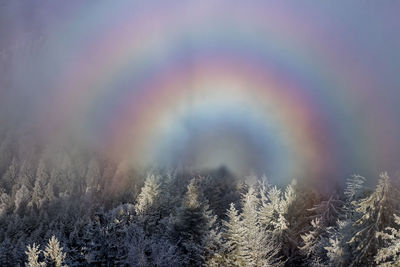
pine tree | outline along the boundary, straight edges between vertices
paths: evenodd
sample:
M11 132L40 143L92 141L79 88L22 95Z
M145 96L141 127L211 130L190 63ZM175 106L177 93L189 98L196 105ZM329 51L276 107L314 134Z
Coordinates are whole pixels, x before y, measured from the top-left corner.
M34 186L35 176L35 172L33 164L30 160L24 159L26 160L23 160L19 170L18 177L18 184L23 185L25 185L27 189L32 190L33 186Z
M382 173L380 177L378 184L374 192L369 196L361 200L356 203L356 210L360 217L353 224L356 230L352 237L348 243L354 247L352 265L369 265L373 264L376 253L382 242L378 241L376 234L383 231L388 226L392 224L393 220L393 214L396 210L397 206L397 202L394 196L394 192L387 173Z
M345 203L336 196L331 196L328 200L324 200L319 203L309 210L311 213L315 214L315 215L311 217L318 218L323 226L323 228L327 228L335 225L338 219L344 219L346 210Z
M335 197L331 196L328 200L322 201L309 210L310 212L314 213L310 231L301 235L302 241L302 246L299 247L301 254L305 256L305 261L311 266L321 266L323 262L327 262L328 258L327 253L328 251L324 248L329 246L329 228L335 226L338 219L342 219L345 214L344 202L343 202Z
M173 235L175 240L179 242L184 252L187 256L187 264L199 266L207 262L207 258L212 258L214 253L213 248L218 247L219 237L216 233L215 226L216 216L213 216L203 195L199 187L196 183L196 179L192 179L190 183L187 187L187 191L184 198L181 207L177 210L177 215L173 223Z
M324 247L327 252L328 262L329 266L345 266L346 261L347 257L346 258L344 248L342 242L343 237L340 235L340 231L335 230L337 229L332 229L334 232L330 236L329 241L328 239L329 244L325 247ZM341 229L339 225L339 230L342 230Z
M126 245L128 249L128 255L125 263L131 266L182 266L184 261L177 246L173 244L163 236L158 236L150 237L146 236L142 228L135 224L131 224L127 229Z
M159 204L160 192L160 183L158 182L159 178L153 175L148 175L145 182L144 186L142 188L141 192L138 197L137 202L135 206L136 213L139 215L143 215L147 213L152 209L156 209L160 203Z
M362 196L364 187L365 179L364 177L358 175L354 175L347 179L344 193L346 198L342 209L340 211L344 214L339 214L337 221L333 226L327 228L328 236L328 244L325 248L329 265L334 266L347 266L350 264L353 257L352 252L352 248L348 242L352 237L354 230L353 225L359 216L356 210L357 208L357 204Z
M120 266L125 262L128 255L128 247L126 243L127 235L127 228L129 228L132 223L134 219L134 205L130 204L122 204L114 209L107 213L107 227L108 255L109 261L115 265Z
M45 162L42 159L39 163L36 174L36 177L32 194L31 205L39 209L42 205L43 203L46 199L46 188L48 184L49 180L49 176L46 170Z
M224 261L226 265L231 266L244 266L246 262L245 258L243 256L244 253L242 247L242 243L244 239L245 232L242 226L242 220L241 216L233 203L231 203L230 207L227 213L228 220L223 222L224 227L223 240L226 244L224 255Z
M265 229L261 224L259 218L259 211L260 201L257 197L254 188L250 187L247 193L243 196L242 203L243 201L242 216L243 239L241 243L242 250L241 255L246 261L248 265L253 266L272 266L270 265L278 266L282 264L282 263L277 255L280 250L280 245L275 240L271 232L265 230Z
M12 191L13 186L17 184L17 182L19 167L18 162L16 158L13 158L13 159L5 174L3 176L1 181L3 186L9 194L13 192Z
M375 262L381 266L400 266L400 229L399 231L400 225L400 217L394 214L395 223L398 229L390 227L385 228L385 231L381 232L377 232L376 237L381 238L384 242L384 246L378 249L377 255L375 257Z
M364 183L365 183L365 178L359 175L352 175L346 182L346 188L344 192L344 193L346 197L346 201L350 204L351 202L356 200L361 196Z
M278 249L279 256L284 256L289 258L292 253L291 250L297 247L297 243L293 239L294 232L293 234L289 220L288 222L289 209L296 199L295 189L296 181L294 181L286 187L284 193L275 186L271 187L264 182L259 185L259 192L261 199L259 217L261 227L267 232L271 234L273 239L279 246L279 251Z
M39 262L39 257L41 253L41 251L39 248L39 246L34 243L32 246L28 245L27 247L27 251L25 252L28 257L28 261L27 266L30 267L42 267L47 265L43 262Z
M324 234L326 229L321 219L317 218L317 219L312 220L311 224L312 226L312 230L305 234L301 235L303 241L303 245L299 248L301 253L305 256L307 265L310 266L321 266L322 262L326 262L325 255L326 251L324 247L328 246L328 239Z
M82 238L85 244L82 250L85 256L87 263L96 266L107 266L107 264L110 264L108 256L109 247L108 238L107 223L105 220L105 214L101 211L96 213L95 219L90 222L86 227L83 238Z
M19 211L25 207L29 202L31 195L31 194L27 187L23 184L17 191L15 195L15 199L14 201L15 207L15 211Z
M63 248L61 247L59 242L57 238L53 235L49 240L47 245L44 251L44 255L49 265L49 266L58 267L62 267L66 266L64 263L66 257L66 253L63 252Z
M11 200L10 196L6 193L4 189L0 187L0 219L7 214L7 212L11 206Z
M148 175L142 188L141 192L138 197L136 202L135 209L137 215L148 236L155 231L155 229L161 218L160 210L161 204L160 198L161 198L160 178L153 175Z
M149 245L149 241L144 232L142 227L135 224L131 224L127 229L126 245L128 249L128 253L126 261L126 264L134 266L151 266L151 259L149 259L150 251Z

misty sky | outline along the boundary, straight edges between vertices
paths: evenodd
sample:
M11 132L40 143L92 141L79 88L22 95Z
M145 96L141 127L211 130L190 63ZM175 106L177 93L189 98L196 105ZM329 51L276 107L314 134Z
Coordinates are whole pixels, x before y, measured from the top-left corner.
M381 171L397 172L400 160L400 18L400 4L396 1L353 1L340 4L336 1L244 1L199 1L193 4L182 1L158 1L149 5L138 1L40 1L1 1L0 7L0 120L3 133L10 129L39 136L46 143L61 142L65 138L139 166L189 166L199 170L225 165L241 176L250 172L265 173L273 180L304 179L319 180L326 179L341 180L354 173L375 177Z

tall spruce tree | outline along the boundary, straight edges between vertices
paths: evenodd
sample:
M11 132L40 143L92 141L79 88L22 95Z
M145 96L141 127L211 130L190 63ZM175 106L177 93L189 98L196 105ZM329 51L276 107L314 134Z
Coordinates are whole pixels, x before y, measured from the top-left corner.
M358 201L363 197L365 178L359 175L354 175L346 180L346 187L344 191L345 198L343 207L340 211L344 214L339 215L335 224L327 229L328 235L328 243L325 249L328 260L327 261L330 266L348 266L353 258L352 253L352 249L348 241L351 239L354 231L353 226L358 217L357 206Z
M205 199L201 190L197 184L197 180L193 178L187 187L187 191L183 199L181 206L178 208L176 218L173 219L172 232L173 232L174 240L178 241L181 248L186 256L186 264L200 266L207 262L207 258L212 258L216 252L212 249L218 247L219 237L215 229L216 225L216 218L208 208L207 200Z
M67 253L63 252L63 248L61 247L59 242L57 238L53 235L49 240L47 246L46 246L44 251L44 255L48 264L47 265L47 266L52 267L68 267L63 263L65 262L66 254Z
M374 264L374 258L379 248L382 244L382 241L377 238L377 233L382 232L387 227L392 225L394 220L393 213L397 212L398 202L396 198L394 189L391 184L390 179L387 173L382 173L375 191L369 196L355 203L357 212L359 217L353 225L355 230L349 243L353 249L353 259L350 261L352 266L364 265L365 266Z
M246 260L246 264L250 266L272 266L270 265L278 266L282 264L278 255L281 248L281 246L276 240L271 232L266 230L264 226L260 222L259 214L260 202L253 187L250 187L247 193L243 196L242 203L242 226L244 235L241 244L241 256Z

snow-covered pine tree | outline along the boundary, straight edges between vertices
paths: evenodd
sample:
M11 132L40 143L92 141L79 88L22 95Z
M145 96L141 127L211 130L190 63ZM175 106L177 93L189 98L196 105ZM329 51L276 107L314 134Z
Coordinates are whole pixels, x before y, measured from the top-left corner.
M352 258L351 252L351 248L348 242L352 237L353 231L353 225L357 219L356 205L364 193L364 188L365 178L359 175L354 175L346 180L346 187L344 191L345 199L343 207L341 210L344 214L338 216L336 223L332 226L327 228L328 238L328 244L325 248L328 260L327 261L330 266L348 266Z
M135 210L138 215L145 215L149 210L153 208L157 208L160 196L160 186L159 177L154 176L149 174L146 179L145 182L144 186L142 188L141 192L138 197L135 207Z
M328 200L324 200L314 206L314 207L308 210L315 215L311 216L314 218L319 218L320 221L324 228L327 228L335 225L338 219L343 219L345 216L345 203L341 200L336 195L332 195Z
M22 213L27 204L28 204L31 197L31 193L27 187L24 184L16 191L15 196L14 203L15 207L15 211L18 212L18 211Z
M67 253L66 263L72 267L85 265L84 264L86 261L84 256L86 256L82 253L82 249L86 246L83 237L84 237L85 227L88 222L88 220L85 215L83 218L78 218L72 228L67 241L66 251Z
M282 263L277 255L281 248L280 244L276 242L276 240L271 232L267 231L261 224L259 218L259 210L260 202L253 187L250 187L247 193L243 196L242 203L242 221L241 226L243 229L243 238L241 242L241 255L246 261L249 266L280 266Z
M366 179L363 177L359 175L352 175L346 182L346 187L344 191L345 197L346 195L346 200L349 202L356 200L360 197L363 191L362 190Z
M391 185L390 179L387 173L382 173L375 191L369 196L361 200L356 203L356 210L360 217L353 224L355 231L348 243L350 244L353 249L353 258L351 261L351 266L363 266L372 265L374 262L374 257L382 243L377 237L377 233L382 231L387 227L393 225L393 215L397 210L398 202L395 198L394 193L394 189Z
M327 200L322 201L309 210L309 211L313 213L311 225L311 231L301 235L302 240L302 244L299 248L301 253L305 258L308 265L313 266L321 266L323 262L327 262L327 251L325 247L329 246L329 232L330 227L335 226L338 219L343 219L345 215L344 201L339 200L336 196L332 196Z
M385 228L384 232L377 232L376 236L384 241L384 245L378 249L377 255L375 257L375 262L381 266L385 267L394 266L400 266L400 217L394 214L395 223L397 227L396 228L390 227Z
M148 255L150 254L150 248L149 241L146 237L145 233L142 227L134 223L127 227L126 232L127 230L127 235L125 240L127 249L128 250L127 254L126 263L127 265L138 266L147 266L151 265L151 260Z
M160 210L161 202L160 200L161 196L161 188L160 177L156 176L150 173L147 177L140 193L138 196L135 206L135 210L139 220L145 231L147 235L151 235L155 230L158 223L161 218Z
M307 266L315 266L313 267L321 266L324 261L325 263L325 254L326 250L323 248L328 245L328 239L323 235L326 230L320 218L316 218L311 221L312 230L305 234L301 235L303 241L303 245L299 248L302 255L304 255Z
M198 266L202 265L215 256L214 254L219 252L212 250L219 247L220 239L216 229L216 216L213 216L208 207L207 201L204 197L200 188L199 187L195 178L193 178L187 187L187 191L180 207L178 208L176 217L171 219L173 220L172 231L173 240L178 241L184 253L187 257L186 264Z
M328 261L327 262L329 266L345 266L347 259L343 244L342 245L343 239L343 238L340 234L340 230L343 228L339 225L338 224L338 229L332 228L333 233L330 234L329 243L326 247L324 247L327 252ZM340 221L337 223L340 224L344 222Z
M102 210L101 210L96 213L95 217L85 228L83 239L84 243L84 247L82 248L82 252L84 253L87 263L96 266L100 266L109 264L108 252L109 244L107 228L107 223L105 220L105 215Z
M297 182L294 181L286 187L284 193L275 186L270 186L265 182L261 182L259 185L259 193L261 197L259 212L259 219L260 225L263 229L265 231L273 235L272 237L279 246L279 251L278 249L279 256L283 256L288 257L293 247L296 247L296 242L292 239L293 234L290 227L290 224L287 219L289 208L295 200L296 196L294 187Z
M64 262L65 262L66 254L67 253L63 252L63 248L61 247L59 242L57 238L53 235L49 240L47 246L46 246L44 251L44 255L48 264L47 265L47 266L52 267L67 267Z
M147 237L142 227L132 222L126 229L126 237L125 241L127 250L128 250L125 262L128 266L181 266L183 262L177 246L170 243L165 237L156 235L156 236Z
M44 160L43 159L39 161L38 168L37 167L36 177L32 194L32 198L30 202L30 205L38 209L40 208L45 200L46 192L47 185L49 180L49 176L47 172Z
M223 245L221 239L221 234L219 225L217 222L217 216L213 214L213 211L208 207L208 201L204 208L204 215L206 218L206 229L208 229L204 238L205 256L205 261L207 266L220 266L223 261L223 257L222 254L224 250Z
M39 245L36 245L35 242L32 246L30 245L27 246L27 251L25 252L28 257L28 261L26 265L29 267L42 267L47 265L43 262L39 262L39 257L41 253L41 250L39 249Z
M107 213L107 229L108 253L108 257L110 261L113 265L119 266L123 265L128 255L128 248L129 244L126 243L127 235L127 228L129 228L132 223L134 219L135 208L133 204L122 204Z
M3 176L1 180L1 183L2 185L5 189L8 194L10 194L12 193L12 189L17 183L18 173L19 167L18 162L16 158L13 158L13 159L7 170Z
M33 188L35 179L35 170L32 162L28 159L24 159L21 164L20 167L18 175L18 184L23 185L25 185L30 191Z
M183 263L181 260L182 256L177 246L173 244L168 240L164 237L155 236L148 240L151 250L151 262L153 266L179 266ZM212 264L208 266L213 266Z
M246 262L245 258L243 256L242 246L242 242L244 239L244 229L242 226L242 220L241 216L233 203L231 203L230 207L227 212L228 220L223 222L224 230L222 236L223 240L225 244L225 249L223 259L226 265L231 266L244 266Z

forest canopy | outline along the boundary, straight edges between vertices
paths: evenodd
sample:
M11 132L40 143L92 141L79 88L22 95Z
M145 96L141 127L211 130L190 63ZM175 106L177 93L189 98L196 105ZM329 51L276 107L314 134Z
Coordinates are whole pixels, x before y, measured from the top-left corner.
M398 264L399 254L397 248L400 243L398 210L400 199L398 178L392 179L386 173L382 173L375 188L365 186L365 178L357 175L349 177L344 187L325 195L309 187L305 187L295 181L283 187L278 187L270 183L266 177L254 177L250 178L235 177L225 168L206 173L190 173L150 170L140 172L75 150L63 149L57 154L32 146L30 152L26 144L20 147L3 139L1 150L8 153L1 153L0 206L0 265L57 266L231 266L369 266L377 264L389 265Z

